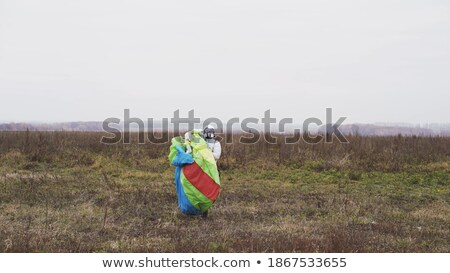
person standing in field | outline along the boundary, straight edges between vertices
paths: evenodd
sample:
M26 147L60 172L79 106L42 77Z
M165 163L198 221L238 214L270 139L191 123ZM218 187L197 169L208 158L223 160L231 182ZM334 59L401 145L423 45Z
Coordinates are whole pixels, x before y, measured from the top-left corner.
M216 140L215 130L213 126L209 125L203 129L203 137L207 143L208 147L211 151L216 162L220 159L221 153L222 151L220 142ZM208 214L208 211L205 211L202 215L203 218L207 218Z
M214 158L216 162L220 159L222 148L221 150L221 145L219 141L216 140L215 130L213 126L209 125L203 129L203 137L207 143L209 148L213 154Z

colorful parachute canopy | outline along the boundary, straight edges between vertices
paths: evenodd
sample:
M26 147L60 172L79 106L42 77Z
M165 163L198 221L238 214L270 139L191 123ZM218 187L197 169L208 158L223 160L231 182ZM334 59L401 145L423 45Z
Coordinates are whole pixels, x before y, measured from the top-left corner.
M178 205L182 213L196 215L206 211L211 207L219 195L220 191L220 181L217 166L212 153L208 148L207 144L198 132L193 132L190 142L180 137L176 137L172 139L172 143L170 149L169 159L172 165L176 166L175 175L175 182L178 199ZM192 149L192 154L186 153L186 145L190 145Z

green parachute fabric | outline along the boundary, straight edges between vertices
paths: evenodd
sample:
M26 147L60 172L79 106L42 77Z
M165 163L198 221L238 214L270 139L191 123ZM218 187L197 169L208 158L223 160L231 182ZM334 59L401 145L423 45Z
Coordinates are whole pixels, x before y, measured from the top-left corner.
M202 213L208 210L219 196L220 192L220 179L216 163L212 153L208 148L206 141L202 137L200 132L193 131L192 136L190 141L179 137L174 137L171 142L169 160L172 165L176 166L175 175L175 182L178 198L178 205L181 212L186 214L197 215ZM190 145L192 149L192 153L186 153L186 145Z

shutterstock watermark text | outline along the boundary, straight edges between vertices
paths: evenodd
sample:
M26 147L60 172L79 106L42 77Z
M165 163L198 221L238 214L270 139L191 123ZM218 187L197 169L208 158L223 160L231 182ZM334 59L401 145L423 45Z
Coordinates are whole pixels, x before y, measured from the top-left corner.
M205 127L212 124L216 131L217 135L227 143L231 143L235 141L246 144L252 144L257 143L262 140L268 143L274 144L279 143L279 135L285 136L281 139L287 144L292 144L302 141L311 144L316 144L321 142L330 143L337 141L348 144L348 140L340 130L340 127L347 117L340 117L333 123L332 108L326 108L326 117L324 123L319 117L310 117L306 119L299 125L290 117L286 117L279 119L271 116L271 109L266 110L261 117L248 117L241 119L236 116L225 121L215 117L210 117L203 120L195 116L195 110L189 110L186 116L182 116L179 109L174 111L172 118L163 118L157 121L152 118L147 118L146 121L136 117L132 117L129 109L124 109L124 113L123 120L116 117L111 117L104 120L102 126L104 131L110 135L102 137L101 142L106 144L131 143L131 134L138 132L138 143L143 144L148 142L156 144L162 144L170 142L169 132L176 136L188 131ZM232 137L233 134L239 134L239 138Z

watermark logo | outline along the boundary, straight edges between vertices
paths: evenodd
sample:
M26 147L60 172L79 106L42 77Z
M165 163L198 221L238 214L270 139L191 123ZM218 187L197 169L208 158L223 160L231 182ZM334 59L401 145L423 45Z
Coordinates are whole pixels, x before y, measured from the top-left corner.
M342 143L348 143L347 139L339 128L347 117L340 117L333 123L332 108L326 108L326 119L324 123L320 118L312 117L305 119L300 126L294 124L293 118L282 118L279 120L271 115L270 109L266 110L261 118L249 117L242 119L235 117L224 121L215 117L209 117L202 122L200 118L195 116L195 110L190 110L186 117L181 117L179 109L175 110L172 118L163 118L157 121L152 118L147 118L146 122L138 117L131 117L130 109L124 109L124 114L123 119L112 117L105 119L102 124L103 130L108 133L108 136L103 136L101 142L105 144L115 144L119 143L130 144L132 133L138 133L138 144L150 143L157 144L165 144L170 142L170 138L169 133L175 136L180 135L184 132L189 132L199 127L204 128L208 125L214 124L215 129L219 138L224 140L227 144L237 141L246 144L255 144L262 140L271 144L279 144L281 140L288 144L294 144L301 141L311 144L316 144L321 142L330 143L336 140ZM239 135L238 138L232 136Z

